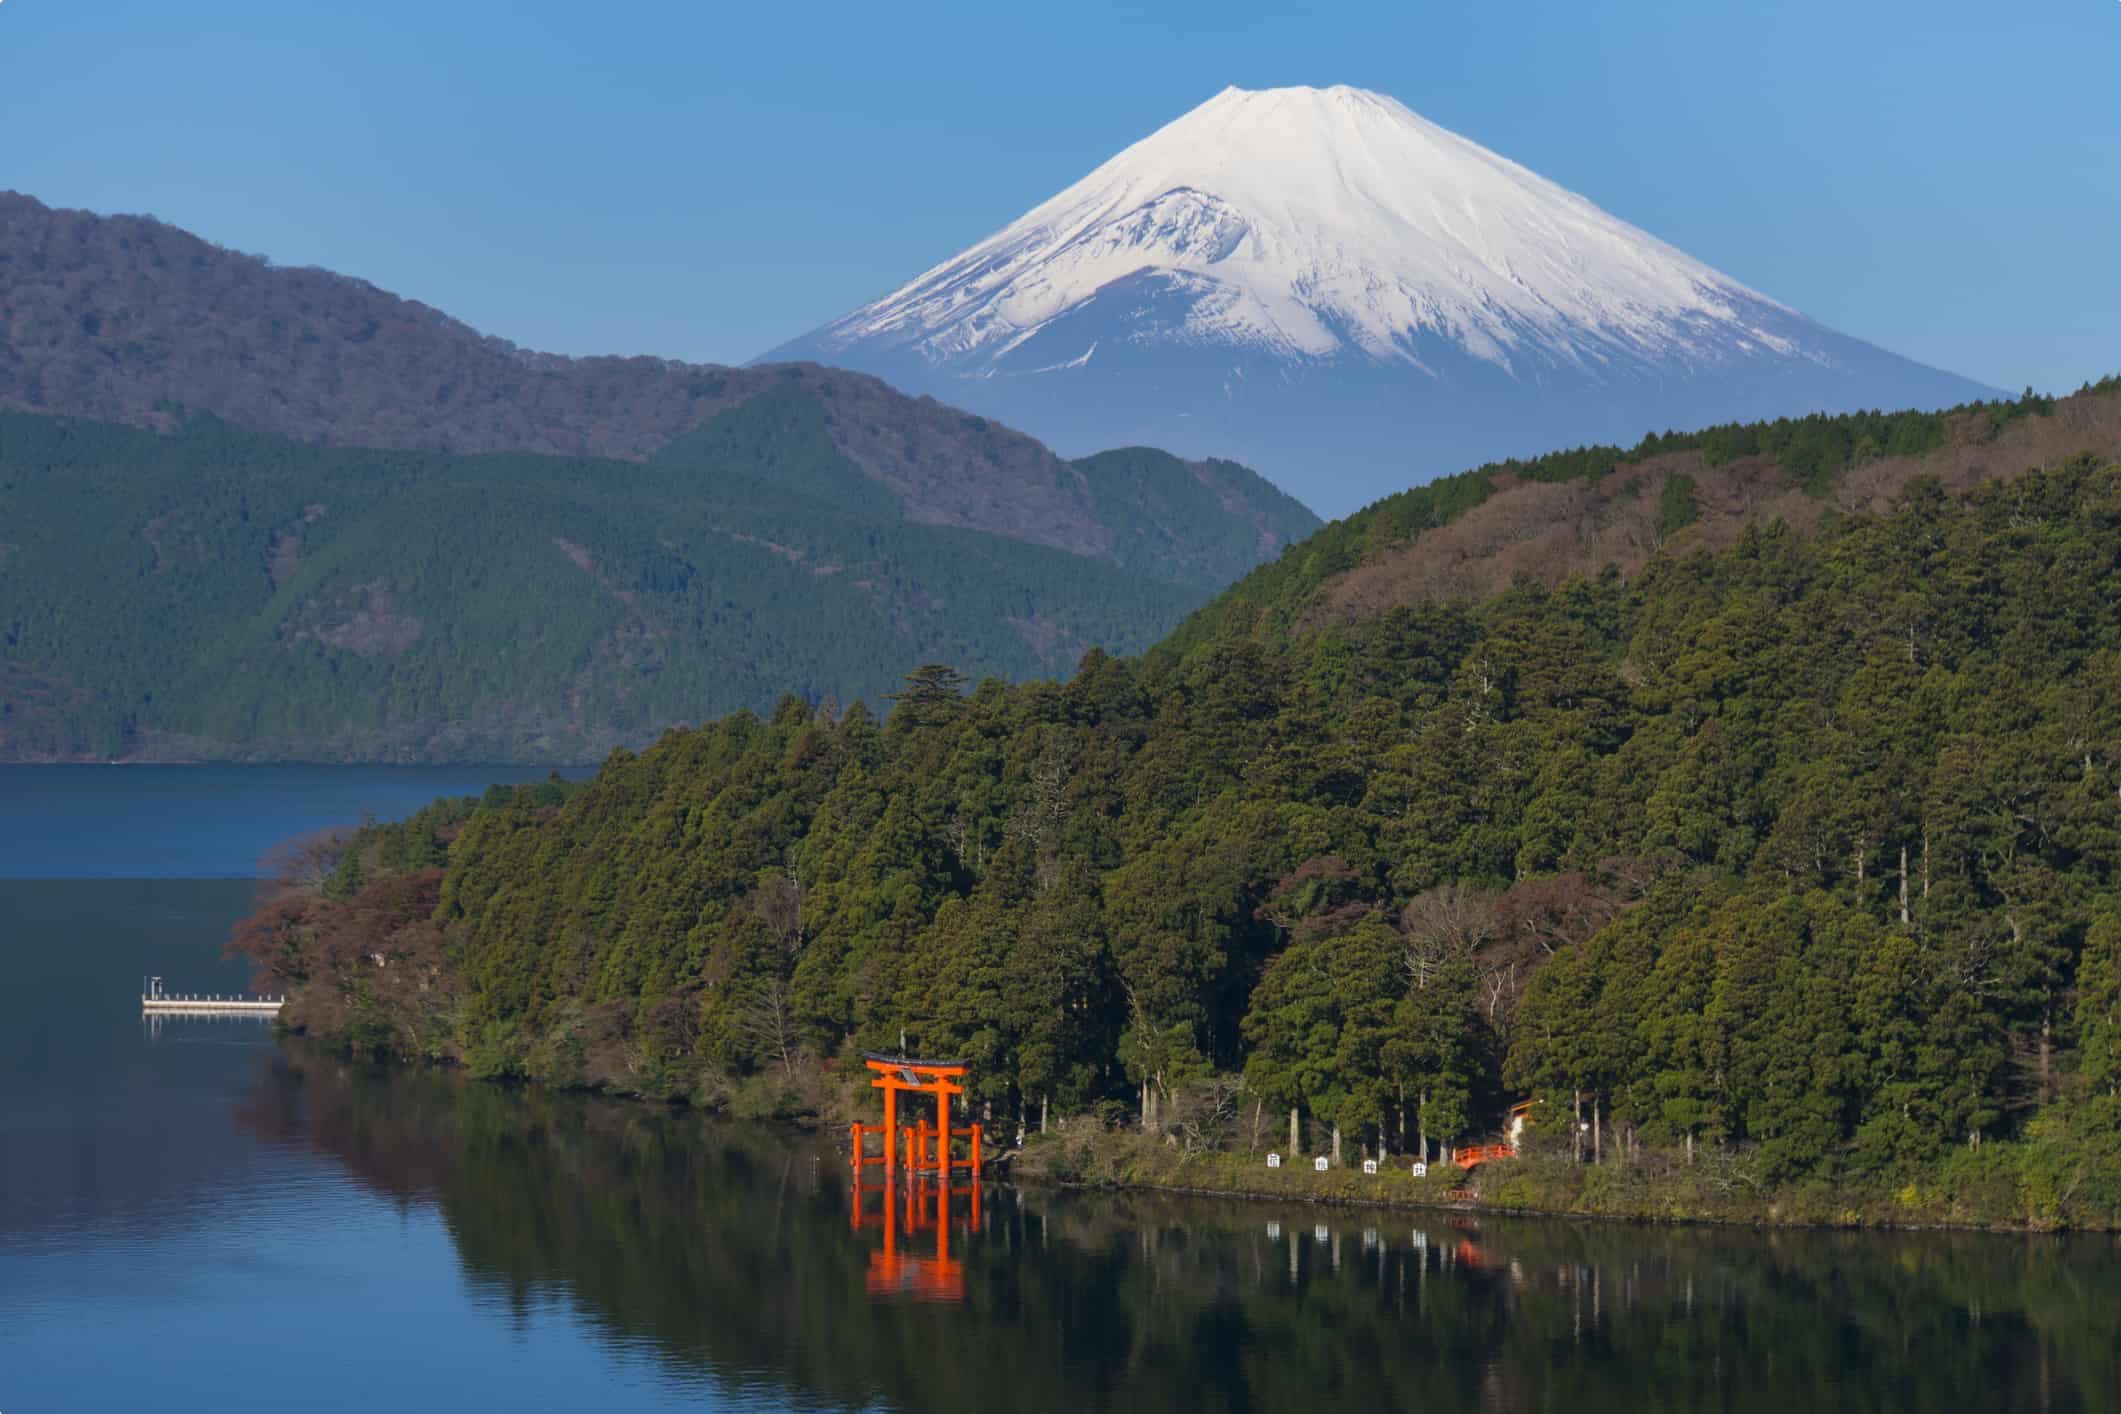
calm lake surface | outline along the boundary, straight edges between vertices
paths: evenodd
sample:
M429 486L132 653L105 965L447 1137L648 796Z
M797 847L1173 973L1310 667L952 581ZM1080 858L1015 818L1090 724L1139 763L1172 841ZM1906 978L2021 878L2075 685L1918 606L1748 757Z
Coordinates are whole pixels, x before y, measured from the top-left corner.
M138 878L230 878L256 875L263 855L276 844L323 827L359 824L365 814L384 820L401 818L441 796L481 793L491 783L543 779L545 770L525 766L389 767L202 765L0 766L0 879ZM571 778L589 773L570 767Z
M917 1411L1218 1410L2034 1410L2121 1410L2121 1244L1950 1234L1766 1233L1491 1219L1463 1226L1442 1215L988 1188L974 1229L970 1194L893 1196L858 1194L836 1146L811 1136L634 1106L349 1067L245 1021L140 1020L136 987L149 972L184 990L238 991L243 969L219 959L222 938L251 902L253 861L277 837L537 772L410 773L261 768L0 768L0 933L0 1410L904 1409Z

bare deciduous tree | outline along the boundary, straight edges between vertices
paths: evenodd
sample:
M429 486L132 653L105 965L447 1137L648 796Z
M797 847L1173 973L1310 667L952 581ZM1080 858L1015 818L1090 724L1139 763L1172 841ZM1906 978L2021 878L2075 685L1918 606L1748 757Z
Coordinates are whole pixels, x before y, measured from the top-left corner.
M1573 872L1517 883L1497 899L1493 918L1496 935L1528 942L1549 955L1562 946L1584 942L1619 914L1623 900L1580 873Z
M799 1038L785 982L777 975L755 983L748 989L736 1013L735 1028L757 1054L777 1059L784 1072L792 1069L799 1046Z
M354 832L344 827L332 827L293 837L273 846L261 860L261 871L283 889L295 889L314 894L321 892L336 870Z
M751 909L779 941L785 955L792 958L800 953L805 942L804 915L805 888L792 867L784 871L775 871L764 876L751 895Z
M1173 1098L1166 1127L1187 1152L1216 1150L1223 1147L1237 1122L1243 1081L1235 1075L1219 1074L1198 1083L1184 1087Z
M1471 956L1494 935L1496 895L1480 889L1445 883L1412 899L1402 911L1400 931L1404 942L1404 962L1412 988L1423 990L1453 958Z

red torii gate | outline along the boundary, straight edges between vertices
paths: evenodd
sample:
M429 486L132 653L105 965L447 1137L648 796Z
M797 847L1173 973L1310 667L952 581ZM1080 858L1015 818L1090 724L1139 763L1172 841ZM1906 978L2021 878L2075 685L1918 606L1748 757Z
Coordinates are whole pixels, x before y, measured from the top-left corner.
M963 1096L968 1066L964 1060L931 1061L865 1052L865 1065L875 1074L870 1084L883 1092L885 1114L880 1155L888 1173L896 1171L902 1156L906 1170L916 1173L933 1172L947 1177L953 1168L969 1169L976 1183L982 1175L982 1128L977 1122L969 1126L969 1156L960 1160L952 1156L951 1096ZM901 1131L898 1123L897 1100L901 1092L936 1097L937 1121L932 1127L924 1119ZM851 1127L853 1165L858 1169L871 1157L866 1152L866 1127L858 1122Z

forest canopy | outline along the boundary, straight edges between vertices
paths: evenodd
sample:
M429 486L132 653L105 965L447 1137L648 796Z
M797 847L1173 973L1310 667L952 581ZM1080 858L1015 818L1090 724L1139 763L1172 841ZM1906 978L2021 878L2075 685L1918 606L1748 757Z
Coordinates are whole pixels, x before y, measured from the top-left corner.
M0 760L135 757L368 760L595 761L615 744L647 742L668 725L769 705L782 693L878 702L910 662L944 657L975 672L1025 676L1067 671L1088 643L1143 649L1277 545L1316 526L1316 518L1242 468L1138 449L1050 465L1054 477L1081 482L1085 521L998 534L910 508L838 449L826 405L799 388L752 396L641 463L508 452L479 455L307 445L199 417L170 432L0 412ZM1072 534L1081 553L1032 538Z
M464 813L400 914L432 975L420 1020L366 1000L375 969L335 966L301 945L330 901L292 901L279 955L252 947L285 983L340 998L379 1049L460 1059L476 1072L699 1098L730 1077L905 1043L973 1060L977 1102L1005 1115L1118 1107L1154 1126L1202 1086L1223 1085L1395 1153L1491 1131L1519 1097L1597 1119L1618 1144L1742 1146L1768 1180L1923 1173L1949 1153L2007 1141L2067 1155L2071 1198L2121 1213L2121 504L2121 468L2087 457L1953 495L1917 481L1888 514L1835 516L1815 535L1755 524L1722 552L1654 556L1642 573L1520 584L1485 602L1414 603L1298 631L1287 614L1208 616L1171 648L1131 661L1092 650L1069 681L966 685L941 666L916 674L883 720L858 706L836 715L797 697L612 755L592 782L558 802L528 795Z

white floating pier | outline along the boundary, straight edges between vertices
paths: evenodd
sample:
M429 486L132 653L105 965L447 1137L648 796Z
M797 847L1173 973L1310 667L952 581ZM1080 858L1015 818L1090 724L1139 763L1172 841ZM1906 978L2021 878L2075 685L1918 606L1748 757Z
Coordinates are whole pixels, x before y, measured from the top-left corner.
M211 994L172 994L164 991L159 976L146 979L141 998L142 1015L244 1015L275 1016L284 1004L285 998Z

